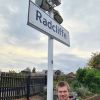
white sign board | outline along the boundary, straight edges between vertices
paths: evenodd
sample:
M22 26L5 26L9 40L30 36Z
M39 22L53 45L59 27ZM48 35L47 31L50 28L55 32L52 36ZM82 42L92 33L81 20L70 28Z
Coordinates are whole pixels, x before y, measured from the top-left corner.
M29 4L28 15L28 20L27 24L32 27L47 35L52 36L52 38L53 38L59 41L59 42L63 42L61 43L68 45L66 46L70 46L69 36L69 32L59 24L46 13L40 8L30 0L29 0Z

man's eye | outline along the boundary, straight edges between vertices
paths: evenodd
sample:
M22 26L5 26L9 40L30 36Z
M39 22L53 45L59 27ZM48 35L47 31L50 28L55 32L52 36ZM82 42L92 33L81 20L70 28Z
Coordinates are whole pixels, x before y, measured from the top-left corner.
M59 91L59 93L66 93L68 91Z
M68 91L63 91L65 93Z

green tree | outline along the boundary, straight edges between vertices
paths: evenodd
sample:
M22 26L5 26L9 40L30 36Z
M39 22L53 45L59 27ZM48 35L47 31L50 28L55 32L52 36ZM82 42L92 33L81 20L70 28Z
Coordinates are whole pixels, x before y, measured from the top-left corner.
M82 69L80 67L77 71L76 77L79 82L81 83L85 83L85 81L86 69Z
M91 87L92 82L93 83L96 84L95 77L96 77L95 70L93 69L87 69L86 76L85 74L84 81L85 81L84 84L85 86L90 87L88 88L92 90L94 87ZM98 85L97 84L97 86L98 86Z
M90 59L88 63L88 66L90 66L97 69L100 69L100 53L93 53L91 58Z
M96 69L92 68L91 69L89 68L85 68L83 69L78 69L76 76L79 83L81 83L84 87L88 87L90 91L96 93L100 93L100 71Z
M34 67L33 66L32 73L36 73L36 68Z

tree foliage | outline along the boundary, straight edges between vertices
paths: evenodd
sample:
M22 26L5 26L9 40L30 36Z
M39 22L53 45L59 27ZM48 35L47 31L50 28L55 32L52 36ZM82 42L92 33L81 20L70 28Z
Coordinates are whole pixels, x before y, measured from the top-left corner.
M100 53L93 53L91 58L90 59L88 63L88 66L92 66L93 68L100 69Z
M91 69L89 68L86 68L82 69L78 69L77 74L76 73L77 77L76 75L78 81L82 84L84 85L82 86L88 87L90 91L96 93L94 92L100 93L100 71L96 69L92 68Z
M85 79L84 80L86 73L86 69L82 70L84 69L79 68L77 71L77 75L76 76L78 80L80 83L84 83Z
M32 73L36 73L36 68L34 67L33 66Z

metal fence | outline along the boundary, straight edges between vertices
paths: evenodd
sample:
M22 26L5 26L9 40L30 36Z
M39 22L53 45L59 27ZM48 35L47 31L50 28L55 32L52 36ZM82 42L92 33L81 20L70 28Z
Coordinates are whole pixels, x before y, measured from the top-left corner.
M14 100L20 98L26 97L27 99L28 100L29 100L29 97L37 94L43 91L43 88L46 84L45 77L43 76L37 76L23 75L16 73L1 73L0 78L0 100Z

